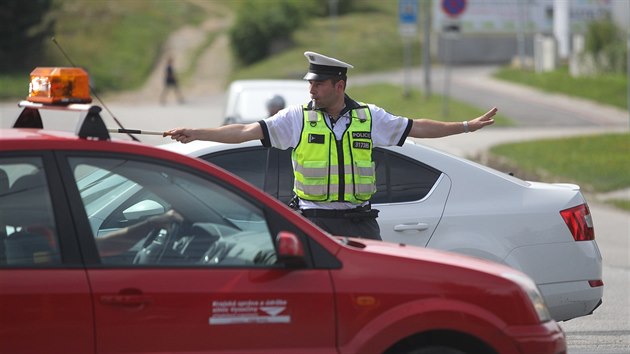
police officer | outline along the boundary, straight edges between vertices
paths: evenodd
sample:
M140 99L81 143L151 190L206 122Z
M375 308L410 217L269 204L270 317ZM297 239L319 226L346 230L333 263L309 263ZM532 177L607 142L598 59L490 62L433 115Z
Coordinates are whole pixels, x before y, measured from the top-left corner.
M458 122L444 122L427 119L411 119L391 114L376 105L355 101L346 94L347 70L354 67L342 61L313 52L308 51L303 54L308 59L309 67L304 79L309 81L311 101L301 106L291 106L270 117L255 123L226 125L217 128L173 129L166 133L174 140L186 143L196 140L207 140L228 143L237 143L260 138L264 146L282 149L293 148L292 156L295 180L294 191L297 198L297 204L303 215L325 230L335 235L363 237L380 240L380 230L376 219L378 212L370 207L370 198L376 190L375 183L376 179L374 164L372 160L372 148L379 146L402 145L407 137L424 138L436 138L462 133L472 132L494 123L495 107L475 119Z

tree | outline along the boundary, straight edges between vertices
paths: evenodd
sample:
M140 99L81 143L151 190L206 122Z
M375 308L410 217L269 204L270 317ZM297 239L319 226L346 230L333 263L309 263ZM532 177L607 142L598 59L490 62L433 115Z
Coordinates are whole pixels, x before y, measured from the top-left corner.
M47 39L51 34L53 29L53 21L46 21L46 16L52 5L52 0L4 0L0 2L0 71L5 72L13 72L20 69L31 66L37 59L41 51L43 41Z

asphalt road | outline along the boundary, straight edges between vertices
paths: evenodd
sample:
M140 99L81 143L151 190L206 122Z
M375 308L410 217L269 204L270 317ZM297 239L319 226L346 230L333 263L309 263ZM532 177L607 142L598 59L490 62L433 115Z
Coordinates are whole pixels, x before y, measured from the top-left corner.
M507 116L516 120L518 125L512 128L489 127L476 133L459 135L440 139L426 139L421 142L463 157L479 154L495 144L512 141L571 135L593 134L611 131L628 131L628 112L562 96L546 94L492 80L486 75L493 68L483 67L466 67L452 69L449 96L480 106L480 114L490 107L496 106ZM619 211L598 202L595 197L587 196L595 225L596 237L604 262L604 278L605 288L603 305L592 315L560 323L566 333L570 353L630 354L630 213ZM185 104L170 103L161 106L157 100L142 102L132 102L125 100L105 102L108 108L126 128L160 131L179 126L196 127L220 125L226 97L223 93L188 98ZM358 85L376 81L403 83L403 71L350 78L350 85ZM74 131L78 118L69 121L67 115L52 114L50 118L45 117L44 126L48 128ZM0 104L0 127L11 127L19 111L15 103ZM443 94L443 71L437 69L433 71L434 93ZM143 142L154 145L172 141L158 136L136 136ZM421 70L417 69L412 72L412 84L419 86L422 80ZM103 116L108 127L117 127L110 115L103 111ZM557 260L562 263L572 260Z

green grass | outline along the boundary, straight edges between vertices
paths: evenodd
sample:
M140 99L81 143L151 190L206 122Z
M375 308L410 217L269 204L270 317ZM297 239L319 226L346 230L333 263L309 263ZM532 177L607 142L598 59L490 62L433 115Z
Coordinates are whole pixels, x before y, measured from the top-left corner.
M630 188L630 133L624 133L551 140L542 140L524 143L500 145L491 149L492 153L508 159L512 165L516 165L523 174L533 176L542 176L545 181L570 181L578 184L585 190L598 193ZM495 78L526 85L549 92L578 97L622 109L628 109L627 87L628 83L626 74L608 74L589 77L572 77L566 67L551 72L535 73L531 71L504 67L495 74ZM604 202L624 210L630 211L630 200L611 199Z
M538 73L528 70L515 69L504 67L495 74L495 77L504 80L534 87L545 91L579 97L600 103L617 107L623 109L627 109L628 98L627 97L627 76L623 74L612 75L614 74L601 75L590 77L572 77L566 67L550 72L542 73Z
M29 83L29 73L12 73L10 74L0 74L0 99L10 99L19 100L24 99L28 96L29 92L28 81Z
M438 95L432 95L429 99L425 99L421 91L414 89L410 90L409 95L405 96L403 87L391 84L373 84L364 86L349 87L347 91L350 96L356 100L363 101L367 103L373 103L394 114L411 118L427 118L446 121L461 121L465 119L472 119L486 112L483 109L451 99L448 104L448 116L444 116L443 103L442 97ZM495 124L501 126L509 126L513 125L512 120L498 113L495 117Z
M630 200L613 199L609 200L606 202L620 209L624 209L625 210L630 211Z
M515 163L521 168L531 171L537 171L543 175L551 175L554 180L576 182L586 189L595 192L607 192L630 187L630 133L592 135L550 140L541 140L529 142L500 145L492 148L491 153L504 157Z

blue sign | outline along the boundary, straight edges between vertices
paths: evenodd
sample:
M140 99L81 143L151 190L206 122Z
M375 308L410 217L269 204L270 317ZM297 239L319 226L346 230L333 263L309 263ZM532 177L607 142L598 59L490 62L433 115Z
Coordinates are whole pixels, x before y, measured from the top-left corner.
M456 17L462 14L466 7L466 4L467 0L441 0L441 5L443 10L448 16L452 17Z
M418 4L418 0L399 0L399 8L400 24L416 24L417 22Z
M399 0L399 31L402 36L407 37L412 37L416 35L417 29L418 0Z

